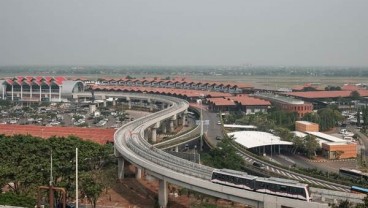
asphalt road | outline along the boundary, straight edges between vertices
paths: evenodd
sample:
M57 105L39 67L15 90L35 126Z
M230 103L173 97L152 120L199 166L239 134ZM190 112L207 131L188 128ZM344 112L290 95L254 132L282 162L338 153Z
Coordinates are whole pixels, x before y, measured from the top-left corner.
M217 113L213 113L208 111L207 108L207 106L203 106L202 110L203 120L208 120L209 124L208 125L204 125L203 130L206 135L207 140L210 144L212 146L216 146L217 142L219 142L219 140L216 140L216 137L218 137L222 138L223 136L222 130L222 126L216 123L221 120L220 119Z

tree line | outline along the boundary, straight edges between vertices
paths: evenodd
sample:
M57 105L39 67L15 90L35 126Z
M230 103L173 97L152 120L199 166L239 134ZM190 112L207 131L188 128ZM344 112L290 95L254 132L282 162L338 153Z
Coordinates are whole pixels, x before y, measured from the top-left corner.
M114 156L112 158L113 148L111 144L101 145L88 141L84 141L73 136L66 137L53 137L46 140L28 135L22 135L8 136L0 135L0 156L1 160L0 173L0 186L8 189L5 195L0 193L0 204L19 206L25 206L19 203L25 198L29 199L27 207L34 207L38 187L48 185L50 181L56 187L62 187L66 189L68 199L72 199L75 195L75 148L79 148L79 167L80 195L86 196L91 203L95 206L98 198L103 190L109 188L115 181L111 180L111 176L105 174L111 174L110 170L116 168ZM50 180L50 161L51 151L53 160L53 178ZM60 202L62 196L57 196L56 202Z

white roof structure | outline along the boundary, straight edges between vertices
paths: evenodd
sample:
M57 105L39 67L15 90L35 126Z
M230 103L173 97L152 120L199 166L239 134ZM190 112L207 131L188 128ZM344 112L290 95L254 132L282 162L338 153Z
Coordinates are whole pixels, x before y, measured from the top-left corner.
M329 144L329 145L334 144L339 145L348 143L347 142L347 140L341 139L337 137L329 135L324 133L318 132L305 132L305 133L297 131L293 131L292 134L293 132L295 136L302 138L306 137L308 134L316 137L316 139L320 145L321 147L322 145L322 143Z
M316 123L314 123L307 121L295 121L298 123L306 125L314 124Z
M228 136L234 136L236 142L242 145L247 148L251 148L264 146L271 145L292 145L292 142L282 141L281 142L280 137L274 135L266 132L254 131L236 131L238 132L234 132L228 133Z
M290 133L294 133L294 135L298 137L303 138L307 136L308 135L304 133L299 131L293 131Z
M346 141L337 137L329 135L324 133L318 132L305 132L308 134L313 135L320 139L324 140L326 142L346 142Z
M257 127L253 125L242 125L228 124L224 124L224 127L227 128L236 128L251 129L257 129Z

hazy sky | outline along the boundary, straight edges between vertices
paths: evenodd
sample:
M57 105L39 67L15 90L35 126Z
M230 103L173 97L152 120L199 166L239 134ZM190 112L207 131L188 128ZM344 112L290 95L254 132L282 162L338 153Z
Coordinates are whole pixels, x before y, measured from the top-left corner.
M368 66L368 0L220 0L72 0L0 0L0 65L117 65L238 65L242 64L265 65L340 65Z

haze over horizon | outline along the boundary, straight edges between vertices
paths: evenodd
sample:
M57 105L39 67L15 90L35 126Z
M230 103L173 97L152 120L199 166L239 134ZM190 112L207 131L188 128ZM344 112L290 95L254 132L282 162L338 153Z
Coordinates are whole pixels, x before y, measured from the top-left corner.
M0 65L155 65L159 66L176 65L261 65L308 66L368 66L368 39L367 14L368 1L362 0L351 1L341 0L327 1L311 0L305 1L281 0L277 1L267 0L258 1L242 0L221 1L205 0L198 1L190 0L184 1L160 0L154 1L142 0L130 1L112 0L108 1L88 0L49 1L44 0L2 0L0 4Z

